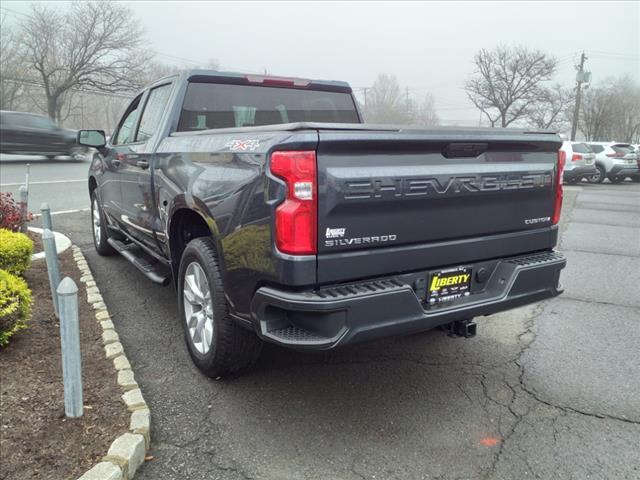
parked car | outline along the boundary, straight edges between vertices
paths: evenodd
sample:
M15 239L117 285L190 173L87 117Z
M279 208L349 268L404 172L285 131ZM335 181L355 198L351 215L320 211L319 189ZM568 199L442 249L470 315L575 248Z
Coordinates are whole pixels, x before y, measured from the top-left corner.
M77 148L76 138L77 132L61 128L56 125L46 116L31 113L8 111L0 111L0 154L44 155L49 159L53 159L58 156L74 156L82 152Z
M558 278L567 261L555 250L562 200L562 156L557 154L562 142L556 134L512 129L451 128L418 129L363 124L350 86L343 82L277 78L196 70L158 80L133 98L107 144L103 131L79 131L79 143L95 148L88 177L94 245L99 255L121 254L154 283L176 285L180 319L192 360L206 374L215 377L231 374L252 363L259 354L262 340L301 350L325 350L360 341L447 326L451 333L467 337L475 335L476 324L471 319L557 296L563 291Z
M636 160L638 168L638 173L635 174L631 176L632 181L636 182L640 182L640 144L635 144L637 145L634 145L636 157Z
M602 183L606 177L613 183L619 183L628 177L635 177L639 174L636 154L632 150L631 145L623 143L609 142L588 142L588 144L596 155L596 165L597 173L588 180L593 183Z
M597 173L595 162L595 155L589 145L579 142L564 141L560 149L561 155L565 156L565 163L563 176L563 180L567 183L574 184L580 181L584 178L588 179Z

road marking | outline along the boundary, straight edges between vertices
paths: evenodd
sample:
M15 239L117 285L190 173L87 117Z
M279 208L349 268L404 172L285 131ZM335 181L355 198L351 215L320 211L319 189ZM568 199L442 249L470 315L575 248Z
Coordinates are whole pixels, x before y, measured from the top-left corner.
M73 213L86 212L90 210L90 208L84 208L82 209L77 209L58 211L52 212L49 214L53 215L68 214ZM35 214L33 214L33 217L36 218L40 217L42 215L39 213Z
M51 184L68 183L87 182L87 179L74 179L70 180L64 180L44 181L40 181L32 182L34 181L29 182L29 185ZM12 183L0 184L0 187L5 187L20 186L24 185L24 181L20 183Z

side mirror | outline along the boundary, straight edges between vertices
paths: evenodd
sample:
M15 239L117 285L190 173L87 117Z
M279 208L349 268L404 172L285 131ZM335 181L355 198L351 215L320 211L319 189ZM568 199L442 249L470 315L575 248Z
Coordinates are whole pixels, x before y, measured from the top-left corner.
M106 146L106 138L104 130L79 130L77 136L77 142L79 145L100 149Z

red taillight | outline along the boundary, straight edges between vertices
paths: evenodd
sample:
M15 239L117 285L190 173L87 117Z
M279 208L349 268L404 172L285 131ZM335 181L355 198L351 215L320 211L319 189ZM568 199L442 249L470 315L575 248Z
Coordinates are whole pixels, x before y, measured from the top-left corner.
M625 154L621 152L615 152L617 153L609 154L605 154L609 157L614 158L621 158L625 156Z
M562 151L558 151L558 157L557 172L554 205L553 215L552 220L552 224L557 225L560 219L562 206L563 196L563 172L566 160L566 152Z
M278 250L284 253L298 255L313 254L317 253L317 189L316 156L315 151L281 151L272 153L270 167L272 173L286 182L287 191L285 201L276 208L275 221L275 240Z
M583 155L582 154L574 153L572 156L572 162L579 161L583 159Z

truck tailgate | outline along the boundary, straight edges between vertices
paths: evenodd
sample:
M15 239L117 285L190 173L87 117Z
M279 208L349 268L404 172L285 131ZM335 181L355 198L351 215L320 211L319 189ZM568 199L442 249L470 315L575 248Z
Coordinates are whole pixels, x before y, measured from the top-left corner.
M317 158L319 184L318 223L318 282L342 280L446 265L455 257L447 254L449 246L458 250L458 262L501 256L500 245L504 246L505 256L545 248L555 240L556 231L551 234L557 172L557 152L561 142L556 135L504 131L414 131L392 132L358 132L320 131ZM367 264L364 254L386 259L374 267ZM338 264L341 273L334 272Z

